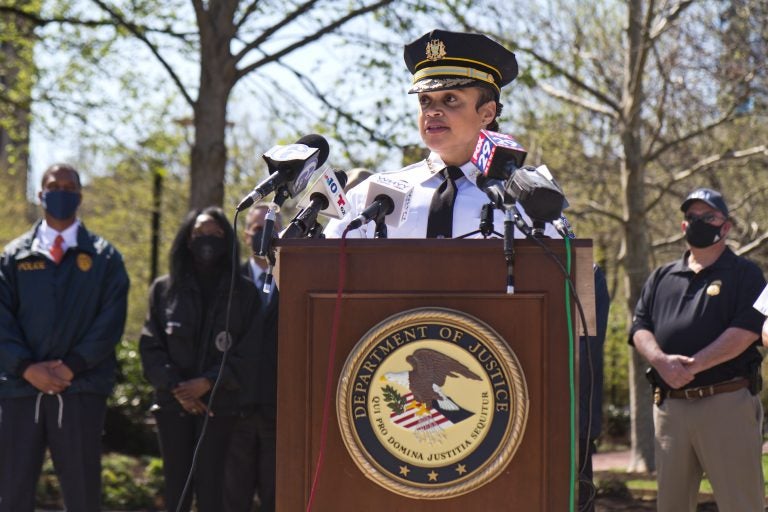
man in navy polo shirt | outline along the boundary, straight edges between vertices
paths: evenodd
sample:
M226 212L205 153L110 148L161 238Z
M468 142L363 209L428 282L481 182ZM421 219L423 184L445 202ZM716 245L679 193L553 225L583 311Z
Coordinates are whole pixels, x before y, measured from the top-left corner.
M651 379L654 385L654 418L659 512L692 512L696 510L698 488L704 471L710 480L720 512L764 512L764 495L761 456L763 411L758 397L761 356L757 349L763 318L752 306L766 282L756 264L734 254L725 244L726 236L732 227L727 206L721 194L711 189L697 189L686 198L681 207L684 214L682 226L689 249L681 259L656 269L647 280L636 308L629 341L652 366Z

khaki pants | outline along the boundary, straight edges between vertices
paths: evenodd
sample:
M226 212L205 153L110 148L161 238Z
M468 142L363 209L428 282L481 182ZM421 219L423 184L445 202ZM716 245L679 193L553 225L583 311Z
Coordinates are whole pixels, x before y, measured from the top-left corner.
M764 512L764 484L761 461L763 411L758 397L751 395L746 388L735 391L695 400L666 399L660 407L654 407L655 450L658 484L658 512L695 512L700 482L704 471L711 482L719 512Z

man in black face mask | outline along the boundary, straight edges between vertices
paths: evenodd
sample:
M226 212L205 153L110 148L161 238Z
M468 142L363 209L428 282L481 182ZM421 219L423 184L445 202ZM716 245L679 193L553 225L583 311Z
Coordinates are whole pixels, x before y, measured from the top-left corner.
M761 354L757 350L763 318L752 306L766 282L756 264L734 254L726 245L726 237L732 227L727 206L721 193L703 187L690 193L680 207L685 216L682 225L688 247L682 259L656 269L646 282L635 310L629 341L650 364L649 377L653 387L659 512L694 512L699 486L703 471L711 481L719 511L724 512L763 512L764 494L761 460L763 410L759 399Z
M62 489L66 509L87 512L100 511L101 471L101 437L106 411L106 401L114 386L117 367L114 348L121 338L126 317L129 280L120 253L104 239L87 230L76 215L82 196L79 174L71 165L55 163L43 175L39 196L45 216L29 231L9 244L0 258L0 512L31 512L34 507L35 486L42 466L45 449L49 448Z
M265 272L268 265L267 259L257 256L263 236L268 206L258 205L249 210L245 220L244 241L251 254L242 267L242 273L253 281L261 297L261 306L264 319L264 350L260 357L260 370L253 380L255 384L245 398L246 404L233 429L227 461L225 484L224 512L249 512L254 509L254 497L258 496L259 512L272 512L275 506L276 408L276 359L278 312L278 291L273 282L270 292L264 293ZM282 228L280 213L275 218L274 234L278 233Z

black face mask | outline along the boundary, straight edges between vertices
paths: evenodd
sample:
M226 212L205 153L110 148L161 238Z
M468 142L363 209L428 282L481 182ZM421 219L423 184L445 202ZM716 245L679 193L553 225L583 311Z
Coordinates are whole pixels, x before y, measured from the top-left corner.
M196 263L203 266L211 266L221 262L227 252L227 245L225 239L220 237L209 235L203 235L192 239L190 247L193 257Z
M258 253L261 245L261 241L263 236L263 228L258 228L253 231L251 238L251 248L254 253Z
M720 233L722 226L714 226L700 219L696 219L689 222L685 232L685 238L690 246L698 248L706 248L718 242L721 238Z

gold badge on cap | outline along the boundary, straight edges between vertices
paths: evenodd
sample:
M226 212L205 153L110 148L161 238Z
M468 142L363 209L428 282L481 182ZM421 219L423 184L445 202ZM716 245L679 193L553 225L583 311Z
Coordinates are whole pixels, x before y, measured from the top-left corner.
M81 271L85 272L89 271L92 267L92 259L89 255L84 253L79 253L76 259L77 266Z
M426 46L426 58L431 61L436 61L442 59L446 56L446 52L445 45L440 39L435 39L428 42Z
M719 295L722 284L721 280L715 280L707 287L706 291L707 295L711 296L715 296Z

